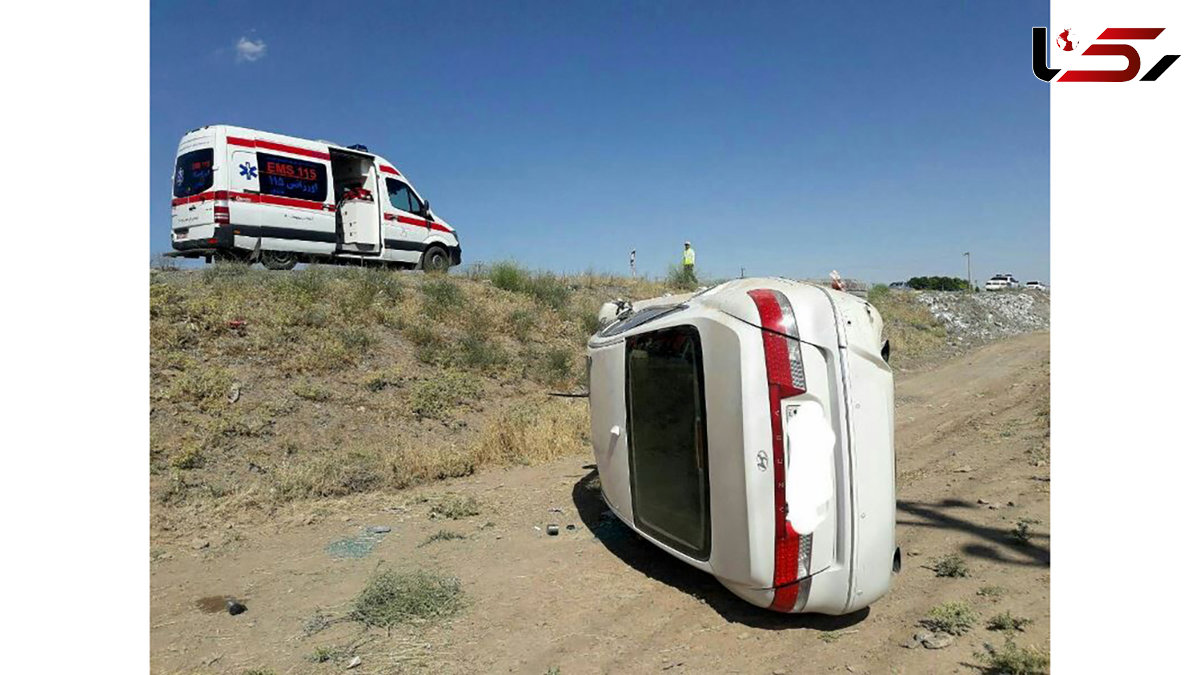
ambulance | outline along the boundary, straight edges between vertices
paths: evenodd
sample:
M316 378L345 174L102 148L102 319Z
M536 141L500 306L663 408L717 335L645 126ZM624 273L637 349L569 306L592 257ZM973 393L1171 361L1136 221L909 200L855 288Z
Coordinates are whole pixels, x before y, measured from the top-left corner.
M462 262L458 232L436 214L395 165L361 145L346 146L234 126L216 125L191 130L180 140L172 181L172 256L263 263L268 269L287 270L302 262L373 265L443 271Z
M902 561L895 534L894 396L889 344L882 336L882 317L872 305L856 296L817 285L777 278L737 279L700 292L637 302L606 303L599 313L602 328L587 342L592 443L604 501L621 522L669 555L715 576L731 592L754 605L783 613L851 614L887 593Z

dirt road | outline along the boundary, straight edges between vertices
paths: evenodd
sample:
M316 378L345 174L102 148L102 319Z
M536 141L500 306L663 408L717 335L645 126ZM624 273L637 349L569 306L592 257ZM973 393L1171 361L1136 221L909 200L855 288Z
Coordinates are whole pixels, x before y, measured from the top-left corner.
M151 664L154 672L243 672L258 668L277 673L331 673L345 670L351 650L363 660L355 672L554 672L777 673L839 672L872 673L978 672L983 642L1003 643L1002 634L984 629L987 618L1007 610L1033 620L1015 639L1021 645L1049 647L1049 335L1041 332L991 344L931 369L897 375L898 541L907 555L891 592L868 610L848 617L782 616L757 609L735 598L712 578L669 557L605 517L590 459L585 455L547 465L502 470L409 491L307 505L257 521L223 523L198 534L151 533ZM422 568L460 576L471 604L458 617L445 623L382 632L337 619L380 565L404 570ZM901 647L931 606L954 599L968 602L982 617L971 631L941 650ZM484 508L480 515L460 520L430 520L427 499L450 492L475 496ZM370 525L391 526L389 533L368 538L363 557L337 557L339 540L359 535ZM939 555L961 553L970 570L967 578L937 578L929 567ZM239 616L201 611L198 599L233 594L250 608ZM421 545L441 528L467 537ZM1025 544L1012 535L1021 519L1033 520ZM343 650L323 664L313 659L319 648ZM565 528L559 537L545 535L550 521ZM999 587L998 595L978 595L983 587ZM336 620L325 629L318 614Z

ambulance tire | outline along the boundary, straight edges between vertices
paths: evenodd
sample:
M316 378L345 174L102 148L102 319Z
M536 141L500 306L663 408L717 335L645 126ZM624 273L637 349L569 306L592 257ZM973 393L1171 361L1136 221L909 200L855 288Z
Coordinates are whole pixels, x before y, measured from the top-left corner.
M293 269L298 262L296 254L292 252L282 251L270 251L264 250L260 252L260 260L267 269L278 271L285 271Z
M448 253L443 247L435 245L428 248L422 257L422 261L421 265L423 270L428 273L442 273L447 272L450 266L450 258Z

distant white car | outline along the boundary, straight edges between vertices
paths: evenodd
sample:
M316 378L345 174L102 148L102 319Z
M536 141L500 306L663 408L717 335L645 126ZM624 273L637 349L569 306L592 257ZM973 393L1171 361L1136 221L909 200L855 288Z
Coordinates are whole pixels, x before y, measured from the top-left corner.
M1025 282L1025 288L1031 290L1047 290L1047 287L1039 281L1033 280Z
M1021 284L1010 274L997 274L990 278L985 285L985 290L990 291L1007 290L1019 288Z

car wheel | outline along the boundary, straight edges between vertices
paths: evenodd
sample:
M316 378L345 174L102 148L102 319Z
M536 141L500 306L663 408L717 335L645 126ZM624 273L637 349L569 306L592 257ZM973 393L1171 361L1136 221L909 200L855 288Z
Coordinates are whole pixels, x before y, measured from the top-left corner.
M295 267L298 261L295 253L283 251L269 251L265 250L260 252L260 260L267 269L281 271L291 270Z
M440 246L432 246L427 249L422 258L422 268L428 273L444 273L450 268L450 259L447 251Z

